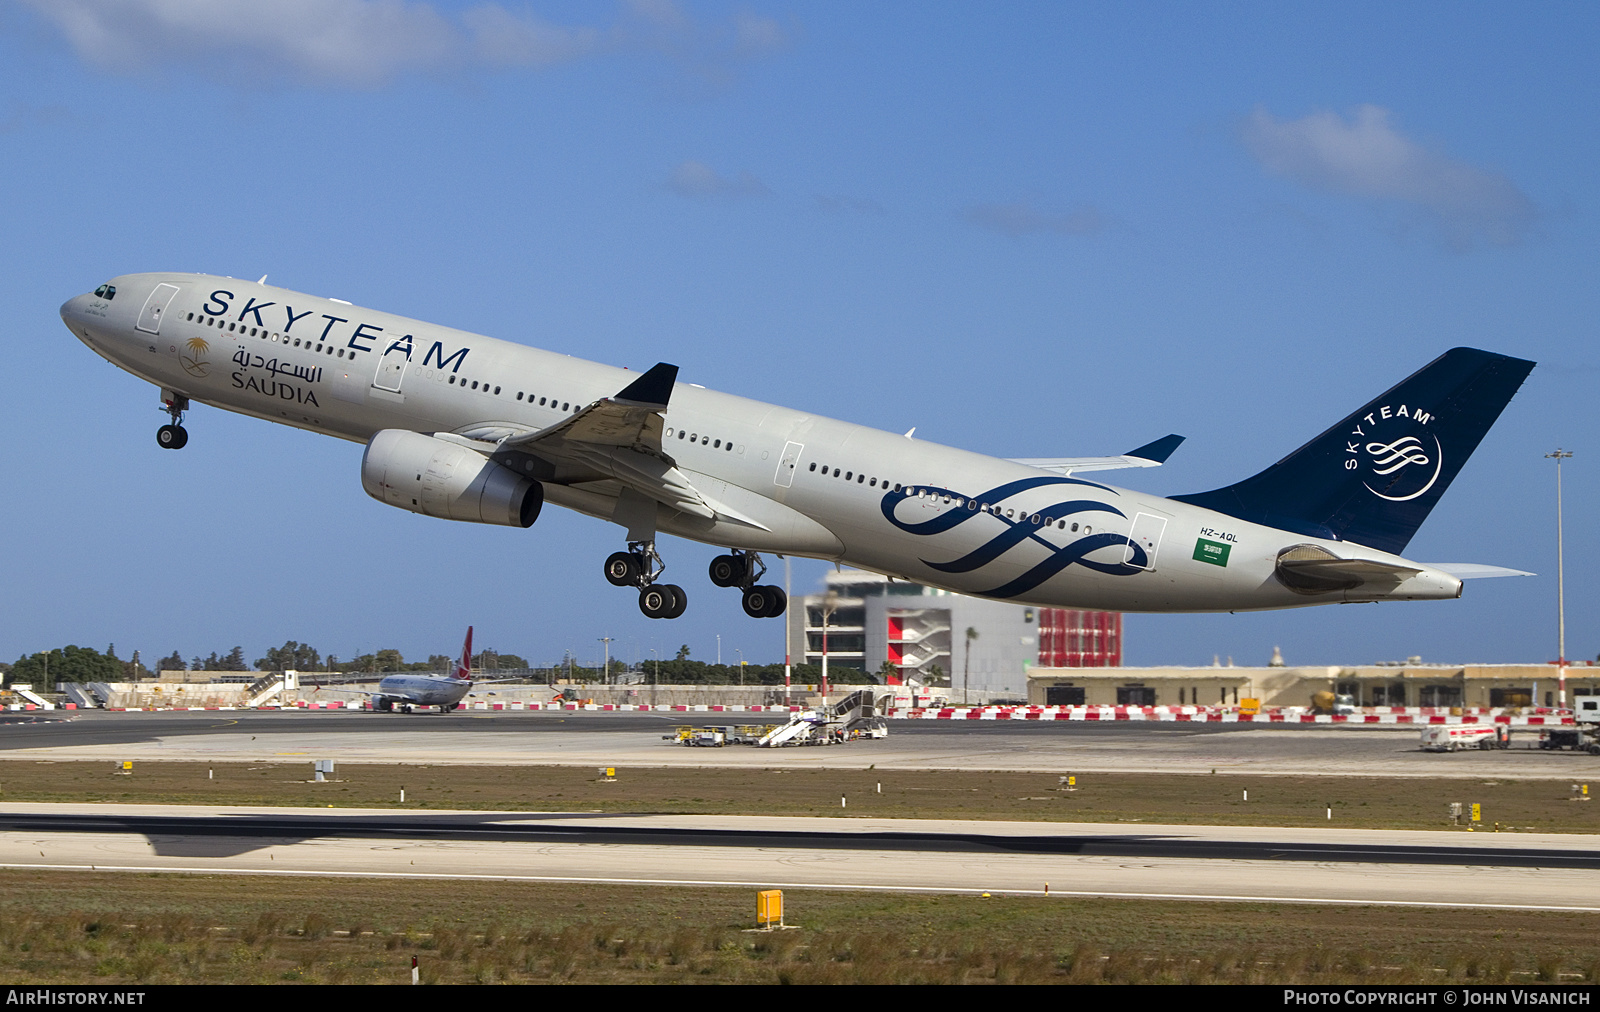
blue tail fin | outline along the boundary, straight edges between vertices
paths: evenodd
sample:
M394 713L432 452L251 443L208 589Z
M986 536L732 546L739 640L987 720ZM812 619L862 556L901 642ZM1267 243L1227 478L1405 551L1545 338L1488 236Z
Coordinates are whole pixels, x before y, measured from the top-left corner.
M1318 538L1349 541L1398 555L1424 520L1536 363L1474 349L1458 348L1448 352L1266 470L1237 484L1207 492L1181 495L1171 498L1252 522Z

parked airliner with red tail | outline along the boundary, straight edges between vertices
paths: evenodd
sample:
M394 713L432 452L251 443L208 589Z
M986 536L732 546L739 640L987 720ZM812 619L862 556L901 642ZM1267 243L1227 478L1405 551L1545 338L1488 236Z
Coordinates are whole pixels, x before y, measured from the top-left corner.
M1115 457L999 459L680 383L676 366L661 363L642 374L265 285L203 274L124 275L64 303L60 314L72 333L115 365L157 386L170 422L157 432L162 448L185 445L184 413L197 402L360 443L362 486L381 503L438 518L523 528L533 525L547 502L618 524L627 546L604 561L605 579L637 591L639 607L649 618L676 618L688 603L682 586L663 583L659 533L724 547L708 574L715 585L739 589L751 617L778 616L787 604L781 589L761 584L764 553L821 558L960 593L1037 605L1139 612L1251 611L1341 602L1456 598L1466 577L1513 574L1497 567L1409 561L1399 555L1534 366L1532 362L1469 348L1451 349L1261 473L1213 491L1162 498L1079 477L1092 471L1159 465L1183 440L1172 434Z

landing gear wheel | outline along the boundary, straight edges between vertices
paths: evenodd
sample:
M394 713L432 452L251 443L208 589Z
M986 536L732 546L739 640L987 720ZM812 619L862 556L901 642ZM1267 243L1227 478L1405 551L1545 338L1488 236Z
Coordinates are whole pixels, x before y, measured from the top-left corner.
M169 424L159 427L157 434L157 441L159 446L166 449L181 449L187 444L187 432L181 425Z
M669 619L675 619L684 614L687 606L687 597L685 591L678 585L666 585L666 589L672 591L674 600L673 605L663 617Z
M682 614L686 606L686 597L681 588L671 585L649 585L640 590L639 604L640 610L647 617L655 619L675 618Z
M739 586L743 583L749 571L748 561L740 556L727 554L715 557L709 565L709 578L714 585L723 588Z
M775 586L767 587L773 602L765 616L773 618L780 617L785 613L787 605L787 594L782 589Z
M779 588L768 586L754 586L744 591L742 602L743 609L749 617L755 618L774 617L781 613L786 603L783 593Z
M627 552L617 552L607 558L604 568L605 577L613 586L638 586L642 570L638 556Z

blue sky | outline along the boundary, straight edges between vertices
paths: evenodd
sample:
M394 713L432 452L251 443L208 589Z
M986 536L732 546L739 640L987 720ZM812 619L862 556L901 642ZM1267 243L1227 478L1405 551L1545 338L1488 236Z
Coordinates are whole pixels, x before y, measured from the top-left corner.
M1600 11L1581 4L1149 4L395 3L376 0L0 0L0 299L8 316L0 398L9 416L0 659L70 642L157 657L306 641L342 657L390 645L413 657L448 651L470 621L485 644L547 663L569 651L596 664L604 635L627 661L689 645L697 658L781 660L782 623L751 621L703 576L713 548L666 539L670 576L690 592L687 616L653 623L598 572L620 529L553 508L528 532L445 523L384 508L360 491L359 447L202 407L190 413L188 449L159 451L155 391L95 357L60 326L58 304L118 273L180 269L253 278L618 365L680 364L684 380L1006 457L1114 453L1175 430L1190 438L1164 469L1122 472L1114 481L1164 494L1208 489L1252 474L1450 347L1471 344L1541 363L1407 551L1422 561L1475 561L1538 571L1539 578L1473 582L1460 602L1335 607L1251 615L1129 617L1129 663L1264 662L1277 644L1291 663L1551 660L1555 641L1554 447L1575 450L1566 473L1569 657L1596 657L1596 387L1598 97L1592 68ZM795 563L797 593L820 581L820 563Z

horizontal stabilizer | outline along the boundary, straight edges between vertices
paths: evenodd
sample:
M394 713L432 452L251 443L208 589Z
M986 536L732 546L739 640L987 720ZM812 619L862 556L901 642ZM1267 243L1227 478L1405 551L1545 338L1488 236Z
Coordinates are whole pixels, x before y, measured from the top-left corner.
M1530 572L1488 565L1464 563L1426 563L1429 567L1442 571L1460 580L1538 575Z
M1295 560L1280 559L1279 570L1297 573L1324 579L1367 581L1388 578L1403 579L1422 571L1419 567L1404 566L1373 560L1328 558Z
M1185 437L1175 434L1171 434L1121 455L1104 457L1052 458L1010 458L1013 462L1063 474L1088 471L1160 466L1183 441Z
M1286 549L1279 553L1276 568L1277 579L1298 593L1319 594L1353 589L1364 585L1397 585L1423 571L1418 567L1385 562L1379 560L1342 558L1318 545L1305 544Z

